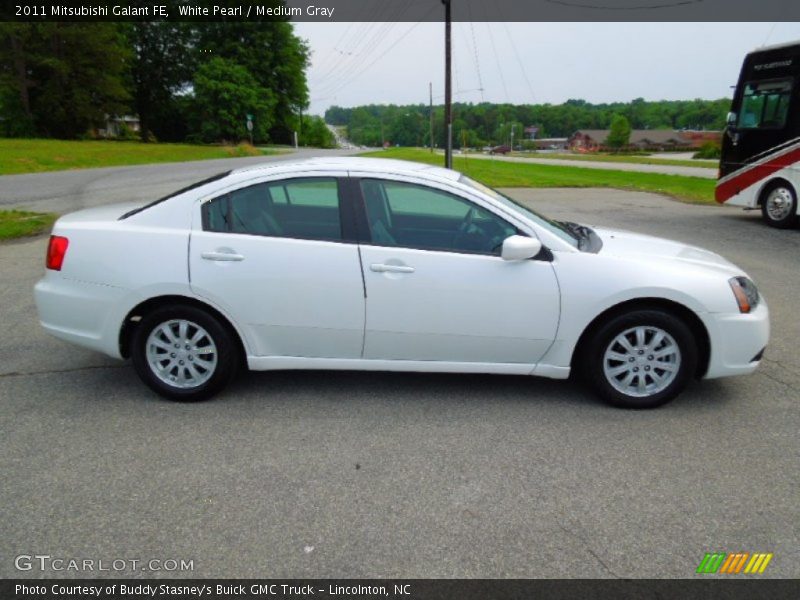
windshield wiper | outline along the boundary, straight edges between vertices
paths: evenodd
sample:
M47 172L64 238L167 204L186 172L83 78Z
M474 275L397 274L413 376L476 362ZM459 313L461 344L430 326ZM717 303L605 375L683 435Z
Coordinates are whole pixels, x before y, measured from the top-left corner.
M581 249L585 243L590 241L593 231L588 227L574 222L558 221L558 223L578 241L578 248Z

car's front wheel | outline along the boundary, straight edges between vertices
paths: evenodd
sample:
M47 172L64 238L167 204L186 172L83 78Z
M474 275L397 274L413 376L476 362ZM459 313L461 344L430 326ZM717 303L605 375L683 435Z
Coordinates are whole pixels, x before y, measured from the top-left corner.
M237 347L228 329L213 316L201 309L191 306L178 305L158 309L143 317L133 336L131 354L134 367L141 379L152 389L164 397L179 401L197 401L207 399L222 389L235 375L238 363Z
M626 408L653 408L664 404L678 395L686 386L695 371L697 363L697 345L691 330L684 321L672 314L661 310L645 309L622 314L611 319L598 328L589 341L584 357L584 371L590 383L601 397L614 406Z

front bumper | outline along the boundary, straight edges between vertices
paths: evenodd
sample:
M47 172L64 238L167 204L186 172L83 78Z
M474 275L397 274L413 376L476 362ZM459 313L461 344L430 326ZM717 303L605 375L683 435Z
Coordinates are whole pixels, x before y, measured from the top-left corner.
M769 308L762 297L758 306L749 314L704 314L704 321L710 337L710 355L708 369L703 377L707 379L752 373L759 365L765 348L769 340L770 327L769 322Z

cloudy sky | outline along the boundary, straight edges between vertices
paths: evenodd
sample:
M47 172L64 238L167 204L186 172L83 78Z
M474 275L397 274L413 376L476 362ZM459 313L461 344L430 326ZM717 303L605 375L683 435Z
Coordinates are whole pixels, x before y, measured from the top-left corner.
M800 40L800 23L453 23L454 67L453 74L454 100L475 102L560 103L571 98L582 98L592 102L625 101L640 97L650 100L728 97L745 53L761 45ZM443 23L312 23L294 23L298 35L308 41L313 54L309 76L312 114L322 114L330 105L350 106L372 103L428 103L428 82L433 82L434 103L443 101Z

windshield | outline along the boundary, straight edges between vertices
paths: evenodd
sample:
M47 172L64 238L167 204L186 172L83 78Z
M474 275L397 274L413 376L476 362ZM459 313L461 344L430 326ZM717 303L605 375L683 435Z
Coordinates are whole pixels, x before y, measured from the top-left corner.
M561 223L550 219L540 214L528 207L512 199L489 187L466 176L462 175L458 181L464 184L491 197L501 203L517 212L521 212L524 216L555 235L572 246L577 248L579 245L579 238L565 226Z
M754 82L747 83L744 89L738 125L739 128L784 128L788 116L792 87L792 78L785 79Z

